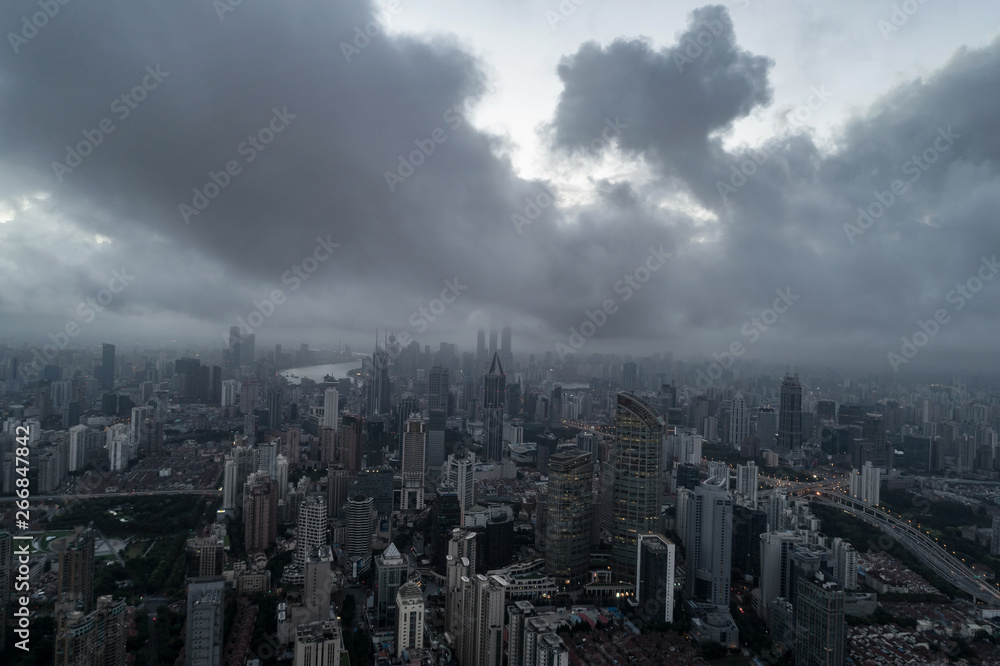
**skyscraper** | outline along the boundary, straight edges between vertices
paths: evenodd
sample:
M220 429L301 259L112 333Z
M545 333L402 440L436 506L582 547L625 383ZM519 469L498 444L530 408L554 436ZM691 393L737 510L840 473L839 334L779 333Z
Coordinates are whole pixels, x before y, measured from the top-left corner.
M872 443L873 449L873 454L872 462L875 467L888 472L892 465L892 459L893 449L889 446L883 414L871 413L866 414L862 429L862 438Z
M732 401L727 442L737 450L749 435L750 429L750 414L743 396L741 392L737 392Z
M786 374L781 384L777 448L782 451L796 451L800 449L802 444L802 390L798 375L798 373Z
M590 539L593 508L592 486L593 466L589 453L571 449L555 453L549 460L549 475L547 499L545 568L547 573L555 579L557 585L562 588L579 589L585 583L590 563Z
M506 376L501 365L498 354L494 353L492 362L484 380L484 398L483 402L484 418L483 453L485 460L498 462L502 460L503 446L502 442L506 392Z
M391 391L389 375L389 367L390 361L389 354L381 347L377 345L373 355L371 376L368 383L366 416L389 415L391 407L390 402Z
M660 534L639 535L637 551L636 595L635 600L644 615L651 620L669 623L673 623L674 593L675 543Z
M114 387L115 373L115 345L105 343L102 346L102 356L101 373L99 379L99 385L102 391L109 392L113 391Z
M347 543L346 554L352 558L358 558L360 563L359 570L367 568L372 554L372 542L374 535L375 514L373 497L359 493L348 498L347 521Z
M395 618L396 608L396 593L406 580L408 565L394 544L390 543L384 552L375 558L376 573L375 571L374 608L376 626L385 626L391 624Z
M846 627L845 620L845 593L841 586L825 577L821 572L812 576L798 579L796 587L795 614L795 627L796 641L795 650L796 666L840 666L844 664Z
M61 612L56 614L55 659L56 666L91 666L97 664L109 666L118 666L126 663L127 617L127 607L125 598L114 598L110 595L98 597L96 610L86 613L81 611Z
M456 489L464 521L464 513L472 508L475 502L474 491L474 474L476 458L474 453L466 451L457 453L449 454L445 469L444 485Z
M449 369L440 365L436 365L430 371L428 381L428 385L427 402L429 410L433 409L448 410L448 401L450 390L450 384Z
M661 453L664 423L662 418L653 406L632 394L623 392L617 394L617 408L615 417L614 474L612 493L612 569L616 580L634 583L638 535L658 532L660 518L661 492Z
M418 414L412 414L407 422L403 437L401 468L402 468L402 484L400 506L401 511L415 510L419 511L424 508L424 483L425 469L426 435L425 424Z
M78 610L88 614L94 607L94 580L95 568L94 559L96 534L92 528L77 527L75 534L64 549L59 554L59 571L57 585L57 607L73 611Z
M335 388L327 388L324 393L324 416L322 426L332 428L336 431L340 424L339 407L339 391Z
M687 585L687 598L728 608L730 595L733 517L732 501L727 488L728 480L713 476L695 488L687 510L685 545L686 549Z
M461 666L501 666L503 662L504 603L507 583L505 579L497 575L489 576L479 574L469 578L463 578L462 583L463 602L461 615L463 626L459 644L455 652Z
M300 504L296 536L296 549L294 555L294 561L303 572L309 553L327 544L327 536L328 514L326 497L319 495L310 495Z
M750 461L747 465L737 465L737 479L736 492L739 502L745 506L752 508L756 508L757 504L758 482L758 470L754 462Z
M849 493L852 497L872 506L877 506L880 502L880 491L881 469L873 465L871 461L866 461L860 471L852 469L849 479Z
M509 369L513 369L513 361L511 340L512 336L512 332L510 326L504 326L501 331L500 352L500 357L503 364Z
M424 637L424 598L420 588L417 584L408 582L398 588L396 595L397 617L396 627L397 657L401 657L404 650L408 651L415 655L419 655L423 647Z
M106 436L106 447L108 454L109 463L112 471L123 471L127 469L129 460L130 438L129 427L123 423L119 423L111 426L107 429Z
M339 463L352 474L357 474L362 466L362 421L357 415L343 414L337 439Z
M220 576L189 579L188 584L185 649L185 664L193 666L219 666L222 662L223 630L223 610L225 601L224 580Z
M425 459L427 471L439 471L445 459L445 444L446 412L442 409L430 409L427 427L427 442Z
M249 476L244 486L243 502L245 542L247 552L267 550L275 541L277 534L277 514L278 494L277 485L266 471L257 471Z
M776 448L777 444L777 438L778 424L777 415L773 409L769 407L763 407L758 410L756 435L760 442L760 450L772 450Z

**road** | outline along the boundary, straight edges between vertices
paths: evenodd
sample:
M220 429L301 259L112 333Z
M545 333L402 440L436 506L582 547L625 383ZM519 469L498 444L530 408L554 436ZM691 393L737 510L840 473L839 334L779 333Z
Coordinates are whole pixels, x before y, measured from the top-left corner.
M867 505L856 499L835 491L824 489L816 492L808 498L816 502L841 509L879 528L889 536L903 545L939 575L977 600L993 606L1000 606L1000 589L979 577L960 559L951 554L936 541L908 521L904 521L881 509Z

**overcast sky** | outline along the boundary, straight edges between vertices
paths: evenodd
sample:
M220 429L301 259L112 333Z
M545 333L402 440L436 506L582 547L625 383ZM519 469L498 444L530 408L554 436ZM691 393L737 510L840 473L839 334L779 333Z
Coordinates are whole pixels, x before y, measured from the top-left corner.
M369 346L376 326L434 345L443 340L472 348L477 327L512 325L515 351L553 351L591 316L601 324L581 351L717 353L740 341L750 357L800 364L861 362L889 371L887 356L923 327L936 333L908 366L960 361L982 368L993 363L1000 299L992 256L1000 254L1000 40L1000 5L994 2L918 3L849 0L833 3L740 0L727 6L650 0L317 1L204 0L54 3L47 17L37 2L9 0L0 9L0 340L40 339L76 323L75 343L181 341L214 344L240 316L255 328L259 348L270 343ZM86 303L103 297L101 313Z

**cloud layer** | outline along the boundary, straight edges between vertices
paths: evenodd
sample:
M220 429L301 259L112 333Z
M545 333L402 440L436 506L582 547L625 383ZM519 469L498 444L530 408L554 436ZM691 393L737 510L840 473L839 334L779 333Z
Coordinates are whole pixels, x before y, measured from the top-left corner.
M298 0L279 5L246 3L219 17L211 3L179 3L166 8L145 1L101 7L67 5L32 37L0 57L0 216L2 293L0 311L12 334L42 334L61 326L123 266L136 276L91 329L164 336L220 333L278 287L287 297L257 335L275 340L367 340L375 326L408 332L419 339L471 342L474 328L496 321L511 321L525 345L549 350L610 298L617 307L592 341L594 351L627 343L630 349L717 352L738 339L760 354L796 362L870 362L889 369L885 357L940 307L951 315L925 356L937 362L961 353L972 359L991 350L1000 286L987 283L959 309L948 293L977 274L982 256L997 254L1000 41L980 50L961 50L933 76L897 87L845 122L833 152L821 150L795 121L829 94L818 79L780 134L757 146L722 147L733 123L770 104L772 60L740 49L729 13L719 5L698 9L672 45L625 37L606 45L587 43L565 58L557 71L563 90L545 133L554 155L585 171L607 158L633 169L636 176L596 185L589 201L549 200L560 184L524 181L502 156L505 140L474 129L467 115L488 91L483 64L450 37L389 36L381 30L386 19L365 2L327 4ZM786 286L800 298L754 341L740 328L771 306ZM340 244L295 290L281 277L314 253L319 237ZM468 287L432 321L414 316L455 279ZM0 25L17 26L34 5L17 3L0 8ZM671 258L646 276L640 267L661 247ZM858 208L876 212L884 210L867 228L858 227Z

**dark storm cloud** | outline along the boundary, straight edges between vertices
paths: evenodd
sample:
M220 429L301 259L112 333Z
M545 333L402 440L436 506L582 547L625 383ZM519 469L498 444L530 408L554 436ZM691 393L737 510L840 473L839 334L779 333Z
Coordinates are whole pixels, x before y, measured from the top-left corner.
M691 25L674 46L656 52L645 42L620 40L605 48L588 43L559 67L564 87L550 135L559 149L587 152L590 148L581 129L614 114L628 115L631 125L619 144L628 153L642 158L654 169L665 192L678 186L718 219L677 235L677 255L669 276L682 279L651 283L649 299L666 305L655 330L743 341L739 325L767 305L772 291L790 285L800 299L772 331L762 332L761 340L803 361L860 358L887 370L886 356L940 307L953 315L932 345L940 351L985 349L997 321L1000 285L989 284L959 309L956 287L976 275L982 257L1000 253L996 212L1000 197L996 169L1000 138L1000 41L982 50L960 50L938 74L894 89L845 126L833 153L823 153L808 135L791 129L767 142L766 150L743 148L727 153L720 140L731 123L768 100L767 61L738 50L725 9L713 6L694 13ZM881 197L885 203L879 217L858 227L859 207L867 209ZM819 79L802 97L819 106L829 93ZM700 59L678 60L701 32L705 45ZM709 43L704 25L717 20L725 29ZM906 183L900 194L892 194L892 182Z
M44 270L29 260L17 262L24 288L0 301L5 312L61 315L126 261L137 277L114 306L126 315L182 314L222 331L277 287L289 296L257 336L279 338L305 331L328 331L331 341L385 326L420 339L471 342L471 328L504 319L549 348L611 297L620 309L600 328L599 339L713 351L740 337L740 326L772 303L775 290L792 286L801 299L760 342L786 354L847 356L859 348L876 349L875 360L943 302L955 281L972 276L981 254L996 252L998 46L959 53L937 76L895 90L845 127L834 154L823 153L807 135L791 130L774 140L763 164L725 199L719 188L754 152L723 149L722 139L734 122L771 103L770 60L739 49L732 21L721 6L697 10L675 44L658 51L645 41L621 39L607 46L585 44L558 67L563 89L548 135L555 151L584 168L611 147L652 169L653 183L601 186L592 205L560 201L530 209L553 184L520 179L500 153L501 140L473 128L465 116L485 93L481 64L448 37L387 36L371 26L378 17L365 2L243 3L220 19L210 2L67 4L35 37L0 56L0 161L20 175L0 188L2 198L37 190L51 195L38 210L110 239L88 266L61 268L57 253L46 255ZM843 229L902 173L903 164L950 125L961 137L853 244ZM996 322L991 285L951 323L936 345L986 344L983 322ZM341 245L294 294L282 276L313 253L319 237ZM468 286L433 322L419 315L441 292L447 278ZM630 293L621 287L662 246L672 259ZM70 172L52 166L88 136L102 139ZM0 9L0 26L15 28L35 4L18 2ZM218 196L201 202L192 190L215 192ZM75 288L58 301L59 284ZM253 135L274 141L255 148Z

